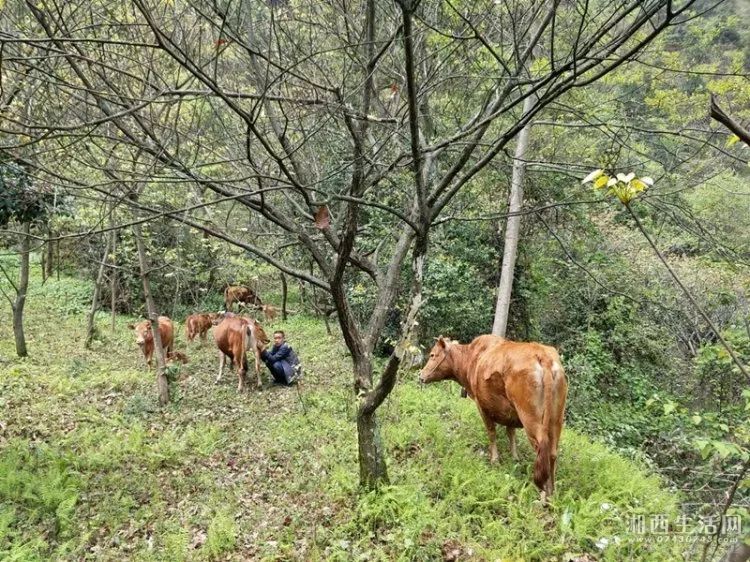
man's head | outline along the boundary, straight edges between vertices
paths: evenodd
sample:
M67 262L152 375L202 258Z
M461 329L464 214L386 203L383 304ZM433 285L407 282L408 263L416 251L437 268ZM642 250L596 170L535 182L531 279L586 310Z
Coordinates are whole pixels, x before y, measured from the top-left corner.
M284 331L275 331L273 335L274 341L274 345L279 346L284 343L285 339L285 335Z

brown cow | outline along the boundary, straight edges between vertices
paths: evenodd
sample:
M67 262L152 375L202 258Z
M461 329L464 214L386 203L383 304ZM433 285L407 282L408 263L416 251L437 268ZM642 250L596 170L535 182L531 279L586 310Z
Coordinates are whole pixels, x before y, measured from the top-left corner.
M465 345L440 337L431 351L429 359L419 376L420 382L427 383L447 379L457 381L475 401L490 438L490 462L498 461L495 424L505 425L514 461L518 459L515 443L515 428L523 427L537 455L534 468L534 481L541 491L543 503L553 493L559 440L562 428L567 389L567 383L558 353L554 348L536 343L515 342L491 335L482 335Z
M270 304L265 304L261 306L261 308L264 314L264 318L267 323L270 323L274 321L277 315L277 311L278 309L274 306Z
M225 300L225 308L227 311L231 311L234 302L245 303L243 304L259 307L263 304L259 296L251 289L245 286L228 286L225 290L224 294Z
M191 343L198 334L202 341L206 342L206 337L208 330L212 327L219 316L217 313L201 313L197 314L194 314L187 317L185 326L187 339Z
M143 353L149 368L152 368L152 358L154 350L154 343L150 320L145 320L135 325L131 323L128 328L135 330L136 342L141 349ZM158 319L160 337L165 354L169 355L172 351L174 340L174 327L171 319L165 316L159 316Z
M258 348L259 343L267 344L269 340L262 328L254 319L232 315L224 318L214 329L214 339L219 350L219 372L214 383L219 383L222 377L227 356L237 369L238 379L238 393L245 388L245 379L248 368L247 359L247 354L252 352L255 356L255 369L258 390L263 386L260 375L260 352Z

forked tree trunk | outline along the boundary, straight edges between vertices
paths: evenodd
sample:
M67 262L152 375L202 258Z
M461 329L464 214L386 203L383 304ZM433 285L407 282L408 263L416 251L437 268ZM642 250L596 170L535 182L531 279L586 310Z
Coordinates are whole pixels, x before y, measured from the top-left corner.
M377 417L377 410L396 384L398 369L402 360L415 340L418 327L417 318L423 303L422 299L428 237L424 234L416 240L412 264L414 276L412 288L412 298L403 324L400 340L384 369L377 387L362 396L357 416L360 476L360 484L368 490L389 482L385 458L385 452L380 433L380 429ZM372 381L372 364L367 354L364 361L355 362L355 375L358 380Z
M502 259L500 280L498 285L496 307L492 331L493 335L504 337L506 333L513 282L520 232L521 217L520 213L523 205L523 185L526 167L525 156L528 144L531 122L519 131L514 158L508 210L509 214L506 224L504 240L504 250ZM533 96L528 96L524 101L523 109L524 115L532 110L534 103Z
M148 316L151 322L152 333L154 344L154 350L157 361L157 386L159 402L162 406L169 402L169 392L168 381L166 375L166 358L160 335L158 321L158 316L151 292L149 278L148 279L149 268L145 249L141 233L140 223L133 226L139 259L139 263L143 285Z
M12 304L13 322L13 328L17 355L20 357L26 357L28 353L26 343L23 324L23 317L28 287L29 277L30 245L30 224L25 222L22 226L23 234L20 241L20 266L19 281L17 286L15 302Z
M93 341L96 330L95 327L95 316L98 309L101 291L103 283L104 274L106 261L109 253L111 236L105 245L105 248L100 263L93 293L91 309L88 315L86 336L84 344L84 348L88 349Z
M367 489L373 489L379 485L388 483L388 477L384 451L376 411L366 412L367 396L361 396L361 400L357 415L358 455L360 474L360 485ZM372 381L372 363L366 355L355 361L354 371L356 380Z

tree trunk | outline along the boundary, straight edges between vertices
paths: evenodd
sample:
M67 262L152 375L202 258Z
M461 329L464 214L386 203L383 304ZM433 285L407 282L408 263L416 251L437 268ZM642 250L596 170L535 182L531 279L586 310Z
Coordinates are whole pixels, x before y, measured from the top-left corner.
M149 268L145 249L141 234L141 228L139 224L133 226L139 259L139 263L143 285L148 316L151 322L152 333L154 344L154 349L157 361L157 386L160 405L166 405L169 401L169 392L168 381L166 375L166 358L160 335L158 323L158 316L150 289L150 283L148 278Z
M287 307L288 289L286 277L284 273L280 274L282 286L282 304L281 309L282 321L286 322L287 318Z
M376 411L369 407L367 394L360 393L360 403L357 414L358 455L360 471L360 485L366 489L373 489L382 484L388 484L387 468L385 460L385 453L381 437ZM356 381L372 381L372 364L367 355L355 360L354 371Z
M53 272L54 256L54 241L50 240L46 244L45 251L46 255L45 264L46 269L44 277L45 281L52 276ZM48 231L48 237L51 238L53 234L51 227Z
M116 305L117 283L117 271L116 267L111 267L110 276L110 294L111 300L110 304L111 308L111 331L114 335L116 326ZM111 262L111 266L116 266L116 256L117 232L114 228L114 205L112 204L110 211L110 228L114 229L111 231L111 253L112 257Z
M99 307L99 301L102 287L106 261L109 253L110 245L110 240L108 240L103 253L99 267L95 284L92 300L92 305L88 316L86 337L85 339L84 346L87 350L93 341L96 330L95 327L95 315Z
M42 279L42 285L44 285L46 281L46 252L44 247L40 253L40 267Z
M493 325L492 334L504 337L506 333L510 303L511 299L521 220L520 212L523 204L523 185L526 167L525 160L525 155L528 144L531 123L528 123L519 133L514 157L511 187L509 197L509 216L506 223L500 281L498 285L496 307ZM534 103L533 95L524 99L523 112L525 114L532 110Z
M364 413L359 409L357 417L358 447L360 474L360 485L366 489L373 489L389 482L385 457L385 453L382 441L376 412Z
M300 280L299 281L299 294L300 308L303 312L305 310L306 290L306 286L304 281Z
M20 241L20 272L16 295L16 300L12 307L13 317L13 327L15 339L16 350L18 357L25 357L28 355L23 325L23 316L29 280L30 240L30 223L24 223L22 227L23 234Z
M359 450L360 484L368 490L389 482L384 451L376 415L377 410L390 393L395 385L399 366L404 356L414 344L418 327L417 318L423 302L422 297L427 248L427 235L423 234L416 239L412 265L414 276L412 291L412 299L403 324L401 338L384 369L377 387L360 397L361 402L358 410L357 421ZM372 363L368 360L355 363L355 374L358 380L372 381ZM370 358L369 354L364 357Z

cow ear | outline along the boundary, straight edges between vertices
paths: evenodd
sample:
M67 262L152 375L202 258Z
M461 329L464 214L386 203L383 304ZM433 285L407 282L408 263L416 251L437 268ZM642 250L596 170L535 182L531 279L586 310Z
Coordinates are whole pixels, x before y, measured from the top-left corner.
M446 342L445 338L442 337L444 336L440 336L437 341L437 345L442 348L445 348L446 346Z

